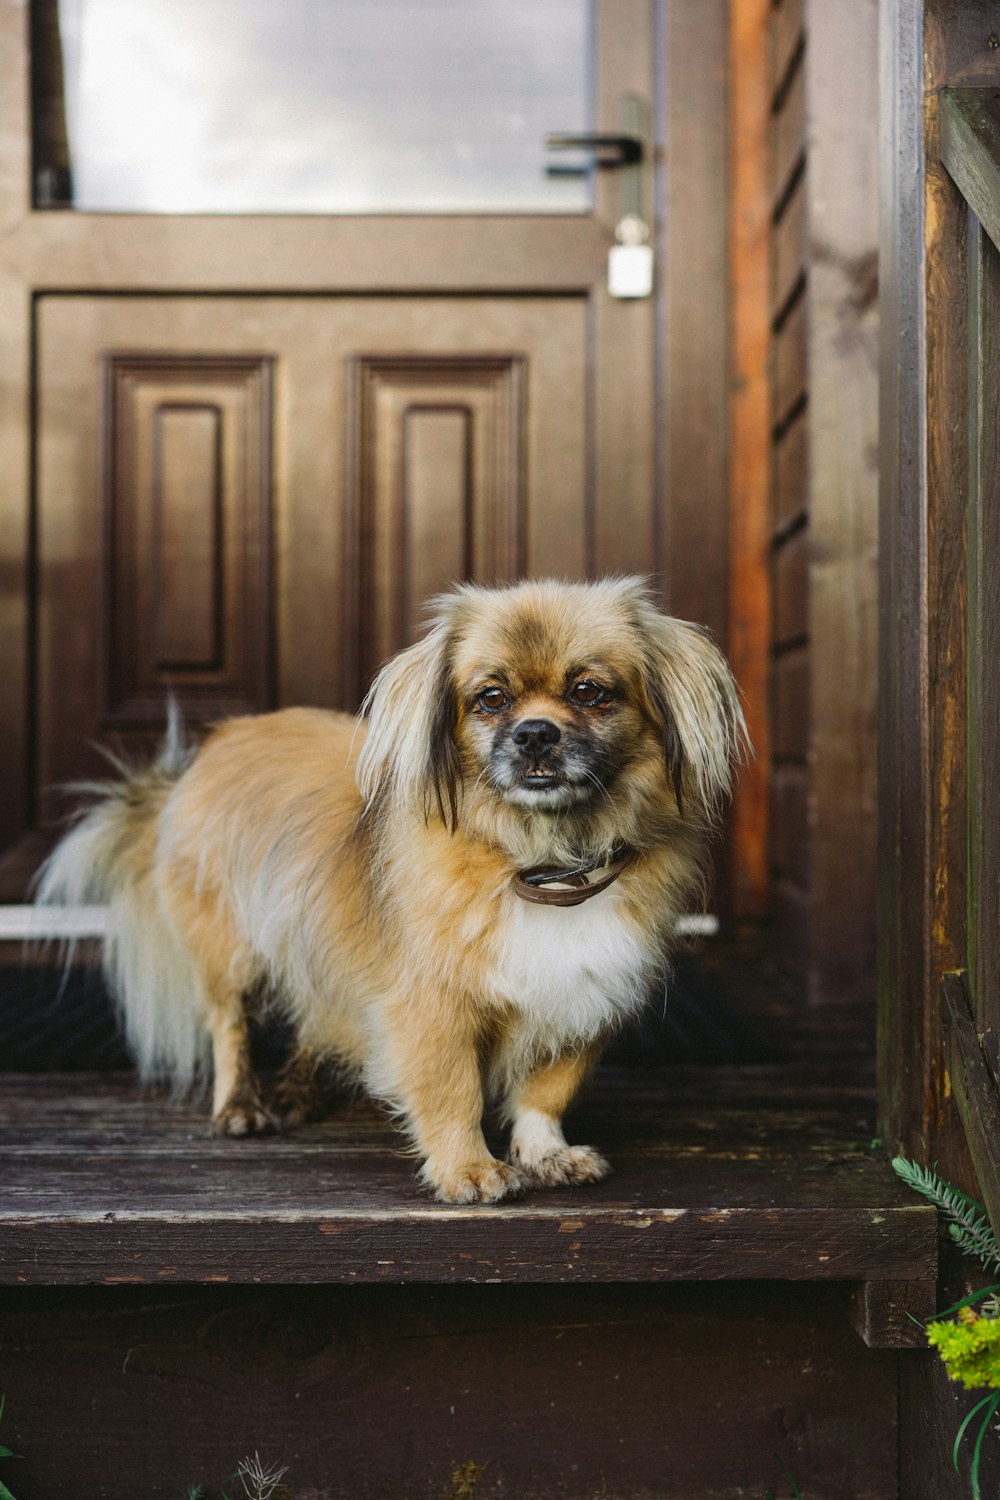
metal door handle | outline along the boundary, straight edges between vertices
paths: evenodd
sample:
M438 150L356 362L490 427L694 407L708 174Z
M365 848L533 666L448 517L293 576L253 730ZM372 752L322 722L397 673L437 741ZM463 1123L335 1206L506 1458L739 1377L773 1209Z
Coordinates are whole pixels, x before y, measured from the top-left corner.
M643 142L639 137L625 134L586 133L582 134L552 134L546 137L546 145L548 150L584 150L590 152L597 167L618 167L636 165L643 160Z

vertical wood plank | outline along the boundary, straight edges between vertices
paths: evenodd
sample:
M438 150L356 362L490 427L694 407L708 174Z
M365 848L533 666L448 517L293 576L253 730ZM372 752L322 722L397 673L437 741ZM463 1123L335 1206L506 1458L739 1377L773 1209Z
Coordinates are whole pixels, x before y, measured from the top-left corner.
M33 520L31 510L31 449L27 404L8 398L0 403L0 462L4 478L4 500L0 510L0 660L4 664L0 673L0 782L5 790L0 799L0 847L4 847L31 823L35 793L32 774L31 676L33 652L29 563ZM32 341L32 304L29 290L0 266L0 384L7 394L23 388L23 372L30 362Z
M772 521L775 529L784 532L791 526L798 524L805 513L808 501L809 451L809 427L807 411L800 407L788 426L782 429L776 441L773 457L774 492Z
M33 785L30 711L32 642L29 565L31 528L31 476L30 399L24 373L30 367L33 332L31 288L5 263L0 266L0 382L0 460L4 481L4 501L0 509L0 656L3 666L0 676L0 774L0 848L21 834L32 818L35 789ZM0 55L4 58L0 108L0 232L5 234L23 221L30 202L30 143L23 122L29 117L28 12L26 0L11 0L0 9Z
M806 70L801 62L804 52L800 50L795 55L799 60L781 86L780 101L776 102L772 119L769 188L771 202L775 210L789 190L791 179L799 169L806 146L807 113Z
M724 647L729 633L726 438L728 397L725 286L727 271L726 175L728 141L726 127L726 7L722 0L672 0L663 6L662 43L664 54L663 142L668 168L662 173L664 198L659 210L661 297L659 347L660 480L664 501L657 542L657 567L663 570L670 610L706 625Z
M874 997L875 936L874 909L876 816L878 412L878 149L877 8L867 0L843 0L835 6L807 0L805 70L811 120L808 173L809 297L808 377L810 438L809 501L809 640L813 662L811 704L811 995L814 1001L871 1004Z
M966 965L966 833L965 512L968 475L967 435L966 214L961 198L939 159L939 92L944 85L996 83L997 56L982 7L957 0L890 1L882 7L882 73L883 213L880 253L881 294L886 320L882 330L881 431L879 806L879 1054L883 1134L905 1143L908 1154L938 1161L943 1174L960 1183L967 1174L967 1159L942 1060L936 977L943 971Z
M654 313L653 299L620 300L610 297L604 284L597 283L591 296L591 450L588 480L592 493L589 509L587 573L648 572L654 556L655 516L650 501L655 481L654 444L654 368L652 336ZM596 47L601 63L596 80L596 113L602 129L622 129L623 86L641 102L638 110L648 118L653 94L652 51L647 41L652 34L654 0L597 0L595 7ZM596 216L607 234L608 248L614 241L614 228L621 216L620 179L616 173L599 173L595 189ZM641 172L644 212L652 214L653 161L651 151ZM618 455L628 453L629 463L622 468Z
M968 799L969 823L968 960L977 1029L995 1038L1000 1029L1000 757L996 750L1000 723L1000 253L970 211L968 218L969 268L969 500L967 528L968 566Z
M730 183L729 273L731 292L731 363L729 499L730 557L730 656L741 691L756 758L740 771L732 818L734 854L734 910L739 917L764 916L768 903L769 788L770 742L768 671L771 631L771 606L769 582L770 462L769 296L770 270L767 152L770 100L768 76L769 0L732 0L729 31Z
M30 118L30 103L29 21L27 0L8 0L0 9L0 55L4 59L3 86L0 90L0 138L4 142L0 155L0 232L5 232L22 223L31 205L30 167L31 143L26 123Z
M777 94L784 88L791 71L792 65L797 59L803 40L804 16L804 0L775 0L771 9L770 26L770 74L772 89Z
M930 854L925 807L928 791L928 736L925 661L927 620L924 590L926 482L923 465L926 413L924 404L923 257L924 230L922 108L923 4L888 0L881 13L880 79L883 203L880 230L881 355L880 360L880 533L878 923L878 1050L882 1127L889 1142L904 1143L908 1154L925 1158L930 1149L923 1083L929 1073L932 1051L927 999L929 990Z

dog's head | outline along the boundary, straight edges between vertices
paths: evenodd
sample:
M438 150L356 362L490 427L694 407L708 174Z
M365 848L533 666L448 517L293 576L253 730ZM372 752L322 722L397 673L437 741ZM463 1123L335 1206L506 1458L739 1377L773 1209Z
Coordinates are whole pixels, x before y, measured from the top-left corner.
M681 815L710 819L729 786L730 766L746 734L733 680L721 653L699 628L660 614L640 579L617 579L591 584L538 581L492 590L465 585L438 600L429 634L384 666L365 701L370 726L359 764L359 782L367 804L422 804L427 817L436 811L454 829L465 797L487 798L530 814L561 815L612 808L619 797L643 787L650 797L671 798Z

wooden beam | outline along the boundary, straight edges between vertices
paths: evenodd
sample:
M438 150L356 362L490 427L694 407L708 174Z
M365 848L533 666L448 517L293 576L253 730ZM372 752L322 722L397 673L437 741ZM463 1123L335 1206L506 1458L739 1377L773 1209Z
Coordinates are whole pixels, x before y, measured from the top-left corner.
M986 1210L993 1225L1000 1226L1000 1099L995 1076L984 1052L973 1015L965 971L956 971L942 977L941 990L945 1012L945 1059L952 1090L958 1106Z
M948 0L887 0L881 8L882 226L879 263L881 316L880 444L879 813L879 1049L883 1133L914 1157L936 1161L949 1180L962 1181L961 1133L944 1082L937 997L939 975L966 964L966 624L965 513L968 488L966 206L940 158L941 89L952 84L995 83L996 63L979 7L955 6Z
M944 90L941 101L941 158L958 187L995 245L1000 246L1000 95L995 88L958 88Z

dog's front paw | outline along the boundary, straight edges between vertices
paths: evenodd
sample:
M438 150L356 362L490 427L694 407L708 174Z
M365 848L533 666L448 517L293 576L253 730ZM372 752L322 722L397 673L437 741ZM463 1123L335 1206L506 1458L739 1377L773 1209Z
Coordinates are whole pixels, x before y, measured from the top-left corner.
M516 1168L535 1186L551 1187L599 1182L609 1175L612 1169L610 1164L594 1147L564 1145L542 1153L527 1156L512 1148L511 1159Z
M568 1146L559 1121L542 1111L528 1108L520 1111L516 1117L510 1143L509 1160L531 1184L547 1187L592 1183L603 1180L612 1170L606 1159L592 1146Z
M442 1202L466 1204L481 1203L492 1203L520 1195L523 1190L522 1176L515 1168L491 1157L486 1157L480 1160L462 1163L454 1167L443 1168L432 1162L426 1163L421 1174L422 1178L434 1191L435 1197Z

